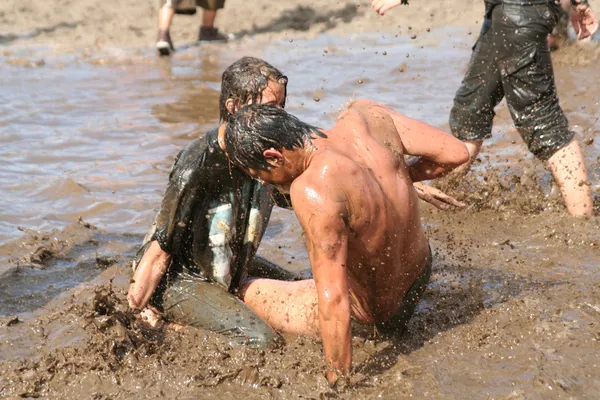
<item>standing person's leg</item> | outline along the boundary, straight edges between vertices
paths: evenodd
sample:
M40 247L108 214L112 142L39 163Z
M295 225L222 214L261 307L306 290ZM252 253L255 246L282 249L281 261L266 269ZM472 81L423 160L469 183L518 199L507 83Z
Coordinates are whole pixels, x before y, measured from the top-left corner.
M215 27L215 21L217 14L217 10L222 9L224 6L225 0L196 0L196 4L203 9L202 22L199 32L198 41L227 41L228 39L227 35L220 33L218 28Z
M474 47L470 62L460 87L457 91L454 100L454 104L450 114L450 127L454 135L465 143L470 155L470 160L452 172L453 177L463 175L467 172L480 151L484 139L491 136L492 125L495 114L494 107L500 102L504 95L502 87L500 74L496 64L492 40L491 23L490 19L485 19L478 40Z
M166 0L159 8L158 17L158 30L156 47L160 55L163 56L169 55L174 49L170 34L170 28L175 11L170 0Z
M568 212L572 215L589 217L593 216L593 201L586 168L579 144L576 140L572 140L569 144L560 149L552 156L548 160L548 165L559 187Z
M567 118L560 106L555 85L550 53L546 39L558 20L557 9L550 5L515 6L503 4L493 11L493 21L494 43L498 53L503 86L513 120L528 148L536 157L547 162L559 186L569 213L578 216L593 216L593 205L585 165L578 143L573 139L574 133L569 130Z

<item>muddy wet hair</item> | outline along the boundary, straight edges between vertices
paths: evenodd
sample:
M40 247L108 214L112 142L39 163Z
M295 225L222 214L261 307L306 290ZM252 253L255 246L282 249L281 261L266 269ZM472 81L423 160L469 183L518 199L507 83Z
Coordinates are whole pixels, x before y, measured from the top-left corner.
M279 151L283 149L292 150L296 148L301 148L306 144L312 143L312 138L316 136L321 137L326 137L318 128L303 122L294 116L281 109L270 105L252 104L243 107L230 117L227 123L225 139L226 151L232 162L245 169L267 170L270 166L263 154L265 150L273 148Z
M246 104L251 100L253 104L259 102L262 97L262 92L268 85L270 80L275 80L284 86L284 101L283 106L285 106L285 98L287 95L287 88L288 78L278 69L261 59L252 57L242 57L227 68L222 75L222 83L219 104L221 121L227 122L230 115L226 107L226 101L230 98L238 101L242 104Z

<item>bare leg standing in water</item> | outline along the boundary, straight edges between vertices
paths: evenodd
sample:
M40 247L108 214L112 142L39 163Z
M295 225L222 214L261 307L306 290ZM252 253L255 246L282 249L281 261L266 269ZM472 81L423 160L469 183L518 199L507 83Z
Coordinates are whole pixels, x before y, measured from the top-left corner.
M450 126L455 135L465 142L470 156L470 161L456 170L456 175L466 173L481 149L484 139L490 137L495 107L505 96L515 124L532 153L547 163L559 187L569 213L576 216L593 216L592 198L586 169L580 148L568 126L567 119L559 105L548 46L546 39L558 19L558 6L544 3L524 5L506 4L499 0L488 0L485 20L461 87L457 91L450 117ZM578 38L586 37L597 31L597 21L588 5L575 6Z
M458 177L467 172L481 149L484 139L491 136L494 108L505 96L515 125L532 153L547 163L559 187L568 211L571 215L589 217L593 215L593 203L586 169L580 147L569 129L567 119L559 105L549 51L549 38L561 15L560 5L544 0L514 0L507 2L500 0L485 0L486 13L480 36L474 48L471 60L461 86L456 94L450 117L450 125L454 134L465 143L470 155L470 161L454 171L453 176ZM579 41L591 37L598 29L598 21L587 0L560 0L561 5L568 11ZM400 0L373 0L372 5L380 14L400 4Z

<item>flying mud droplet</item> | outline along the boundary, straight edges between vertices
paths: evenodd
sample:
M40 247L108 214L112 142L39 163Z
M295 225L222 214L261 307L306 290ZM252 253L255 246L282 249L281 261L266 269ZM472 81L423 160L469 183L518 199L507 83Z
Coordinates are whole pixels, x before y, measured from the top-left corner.
M413 40L417 38L417 36L418 35L415 34L411 35L411 39L413 39Z
M316 102L319 102L320 100L320 98L319 97L315 97L312 99Z
M290 41L288 42L292 43L294 39L292 38L288 40Z
M412 30L412 26L408 26L408 30Z
M361 79L360 78L357 82L359 83L357 84L363 84L364 81Z
M406 71L407 66L406 63L400 63L402 64L398 67L398 71L402 73Z
M323 52L327 54L328 52L328 50L327 49L323 49Z
M427 33L428 32L431 32L431 29L430 28L426 28Z
M588 146L592 145L594 141L594 138L593 137L589 137L584 139L584 144Z
M387 51L383 51L382 54L382 55L386 56L387 55Z

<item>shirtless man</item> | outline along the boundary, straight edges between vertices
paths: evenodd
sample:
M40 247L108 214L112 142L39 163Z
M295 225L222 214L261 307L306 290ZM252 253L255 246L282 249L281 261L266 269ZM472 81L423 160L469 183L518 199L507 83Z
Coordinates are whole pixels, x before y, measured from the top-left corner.
M445 132L397 113L382 104L371 101L355 101L330 130L320 129L302 122L278 108L261 105L252 105L242 108L228 122L226 130L226 150L232 162L260 181L268 182L283 192L289 192L295 212L304 230L314 279L292 282L285 282L266 279L249 279L241 290L243 301L275 329L284 332L321 336L328 366L327 380L334 384L339 374L347 374L351 367L351 320L376 325L380 331L391 333L401 331L414 309L429 280L432 258L427 238L421 226L417 194L412 183L437 178L469 160L469 154L464 144ZM403 155L416 156L406 163Z

